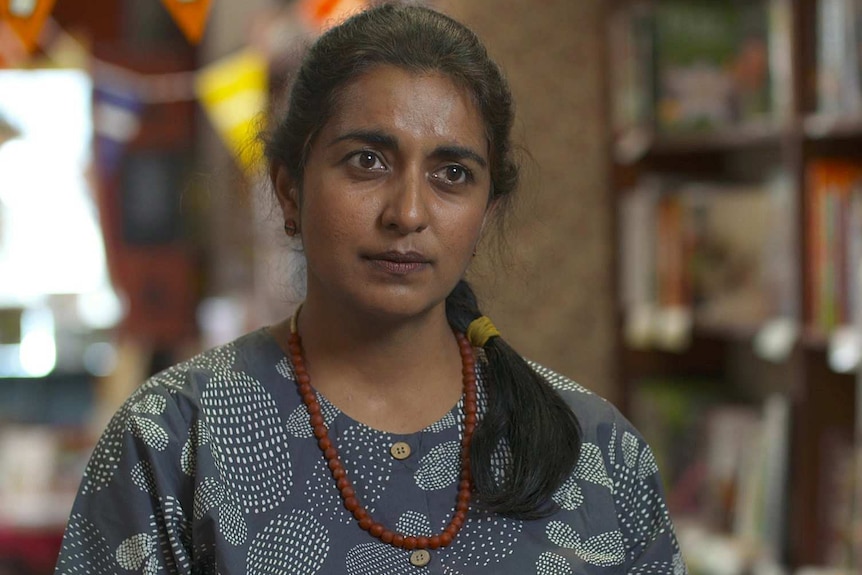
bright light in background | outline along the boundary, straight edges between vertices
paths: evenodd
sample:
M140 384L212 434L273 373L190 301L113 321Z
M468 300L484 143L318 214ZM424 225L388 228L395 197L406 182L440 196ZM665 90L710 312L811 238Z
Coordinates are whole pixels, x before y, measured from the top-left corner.
M93 134L91 80L85 72L77 70L0 70L0 116L11 128L11 137L0 142L0 308L22 310L19 341L0 344L0 376L42 377L52 372L58 363L58 336L67 322L57 323L60 318L51 307L51 295L76 296L77 326L89 329L109 329L122 318L123 307L110 283L103 239L93 192L87 179Z
M106 285L99 289L81 294L77 300L77 311L84 324L93 329L108 329L116 325L125 312L126 302L120 299L115 291Z
M20 326L20 336L19 341L11 343L0 343L0 377L42 377L51 373L57 365L57 345L55 335L55 322L54 315L51 309L44 305L30 307L19 311L20 315L16 321Z
M24 71L0 71L0 113L21 135L0 146L0 291L0 305L17 305L40 300L46 294L80 294L104 291L109 284L103 242L92 194L85 176L91 153L92 128L90 79L84 72L73 70L46 70Z
M57 354L54 333L55 328L53 315L50 309L44 308L33 308L24 312L21 319L22 337L19 348L20 365L24 376L41 377L49 374L55 367Z

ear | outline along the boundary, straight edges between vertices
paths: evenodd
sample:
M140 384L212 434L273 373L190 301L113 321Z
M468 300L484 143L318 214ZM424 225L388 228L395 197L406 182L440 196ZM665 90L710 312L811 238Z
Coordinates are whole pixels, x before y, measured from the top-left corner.
M298 223L299 219L299 193L296 185L287 168L282 165L273 165L270 170L270 174L281 209L285 220L292 219Z

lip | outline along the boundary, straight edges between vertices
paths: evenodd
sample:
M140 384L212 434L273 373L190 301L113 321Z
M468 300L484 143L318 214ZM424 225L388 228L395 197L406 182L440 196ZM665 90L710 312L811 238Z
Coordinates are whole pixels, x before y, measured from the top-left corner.
M419 252L412 251L406 252L395 251L393 250L370 255L364 257L378 268L391 274L398 275L406 275L420 271L424 269L431 264L431 259Z

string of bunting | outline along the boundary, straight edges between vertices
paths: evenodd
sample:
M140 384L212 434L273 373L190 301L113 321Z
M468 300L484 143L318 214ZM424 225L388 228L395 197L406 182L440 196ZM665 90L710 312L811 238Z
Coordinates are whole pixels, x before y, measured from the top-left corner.
M28 52L33 52L38 46L38 41L41 31L54 7L56 0L0 0L0 18L6 22L17 35ZM211 0L161 0L161 1L189 42L197 45L203 37L211 6Z
M250 48L245 48L209 64L195 71L163 74L142 74L92 57L90 65L94 86L93 116L95 133L99 141L99 165L105 174L111 175L119 164L126 146L138 133L140 126L140 115L146 105L197 100L220 137L233 154L242 169L250 170L256 167L262 156L262 151L257 143L257 120L265 111L268 94L268 63L265 56Z
M0 0L0 20L5 21L18 37L28 52L32 52L37 48L40 34L54 7L56 0ZM204 35L210 12L212 0L160 0L188 41L195 45L200 43ZM368 0L302 0L298 6L298 12L308 25L315 29L321 30L343 19L351 13L360 10L368 4Z
M96 58L87 53L86 61L94 80L94 127L99 149L98 165L104 174L112 174L122 158L125 147L137 134L140 128L140 115L145 105L197 100L219 135L234 155L241 168L249 170L258 165L263 153L256 139L258 120L266 108L268 87L268 62L266 56L253 48L245 48L194 71L163 74L143 74ZM46 56L51 60L53 47L59 44L66 49L71 45L83 53L89 51L49 16L56 0L0 0L0 33L7 25L20 40L26 53L31 54L41 47ZM302 22L306 29L317 33L367 5L367 0L302 0L293 15ZM190 43L197 44L202 40L212 0L161 0ZM4 47L0 41L0 66L4 60Z

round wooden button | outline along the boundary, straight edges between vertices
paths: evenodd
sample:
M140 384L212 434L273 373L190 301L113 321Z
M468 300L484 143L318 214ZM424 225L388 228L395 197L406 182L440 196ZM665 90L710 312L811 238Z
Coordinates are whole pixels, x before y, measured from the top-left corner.
M419 549L421 550L416 550L411 553L410 560L411 564L417 567L421 567L425 566L430 562L431 556L429 552L424 549Z
M411 449L408 443L402 442L396 442L391 446L390 451L391 455L396 459L403 460L409 457L411 453Z

